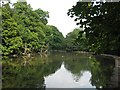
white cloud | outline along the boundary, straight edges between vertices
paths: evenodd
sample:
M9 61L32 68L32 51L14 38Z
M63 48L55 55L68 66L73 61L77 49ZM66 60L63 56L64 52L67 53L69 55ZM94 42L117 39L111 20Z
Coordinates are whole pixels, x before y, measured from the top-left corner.
M76 22L74 22L74 19L69 17L70 16L67 16L68 9L69 9L74 5L75 5L77 1L80 1L78 0L25 0L29 3L27 4L31 4L32 8L35 9L41 8L42 10L47 11L49 12L50 18L48 20L48 24L56 26L59 30L59 31L63 33L64 36L71 31L77 27L78 27L76 24ZM16 0L10 0L13 2L18 1Z

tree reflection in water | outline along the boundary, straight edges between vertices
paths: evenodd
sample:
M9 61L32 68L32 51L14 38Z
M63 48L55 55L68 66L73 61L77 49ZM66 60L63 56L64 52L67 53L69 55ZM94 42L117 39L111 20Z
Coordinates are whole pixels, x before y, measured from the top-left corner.
M45 87L49 84L47 82L46 84L45 78L50 76L54 76L57 72L60 72L61 66L62 64L63 66L62 62L64 62L64 69L62 65L62 68L68 73L62 72L62 75L59 73L57 74L58 76L59 77L64 78L64 77L68 79L69 83L63 84L67 86L64 87L70 86L76 88L80 88L80 87L84 88L88 87L89 88L99 88L103 87L104 88L109 87L111 78L113 72L114 66L114 60L110 60L107 58L103 58L100 56L89 58L90 55L77 54L71 53L66 53L60 52L62 53L58 53L54 52L56 53L52 53L46 57L36 56L30 60L30 65L23 66L22 64L24 60L20 58L18 59L13 60L3 61L3 71L2 69L3 74L2 85L3 83L3 88L31 88L29 87L36 88L47 88ZM70 81L69 76L74 80ZM57 84L53 86L57 86ZM52 82L53 80L49 81ZM74 86L71 85L74 84ZM67 79L63 79L65 80ZM56 79L57 81L57 78ZM62 76L63 75L63 77Z
M115 66L115 60L112 58L106 57L100 56L102 55L98 55L94 57L89 60L90 69L92 76L90 80L92 85L96 86L96 88L109 88L110 86L111 78L114 71L113 70Z
M89 80L91 76L90 72L88 71L84 71L82 75L83 76L78 76L77 74L77 76L72 73L71 72L71 71L66 69L64 63L62 63L61 68L56 71L55 73L50 75L46 77L45 78L46 87L49 88L95 88L90 84Z

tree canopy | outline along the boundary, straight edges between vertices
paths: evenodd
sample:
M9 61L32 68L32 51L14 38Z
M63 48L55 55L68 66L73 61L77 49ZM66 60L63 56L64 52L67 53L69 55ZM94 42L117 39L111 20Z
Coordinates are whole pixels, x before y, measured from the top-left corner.
M2 44L0 44L0 48L2 49L2 55L9 55L18 54L16 55L26 54L32 52L41 52L41 53L45 51L50 48L51 49L57 48L61 47L62 39L64 38L61 32L54 26L47 25L48 21L47 20L49 17L49 13L48 11L44 11L41 9L33 10L31 6L26 3L28 2L19 2L12 4L8 1L8 2L3 3L1 9L2 7L2 35Z
M83 28L84 26L84 31L80 31L82 32L78 35L80 36L83 32L84 33L86 34L86 38L89 46L89 50L98 53L106 53L119 54L120 48L120 8L120 2L96 2L97 4L92 3L94 2L82 2L78 1L77 4L70 9L69 8L68 15L71 17L75 17L76 24Z

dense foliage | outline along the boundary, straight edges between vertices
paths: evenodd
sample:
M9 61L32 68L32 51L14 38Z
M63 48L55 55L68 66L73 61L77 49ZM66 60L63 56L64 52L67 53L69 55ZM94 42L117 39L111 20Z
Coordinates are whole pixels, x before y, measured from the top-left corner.
M45 30L47 41L46 39L47 44L48 42L50 47L52 50L63 50L64 48L64 38L61 32L59 32L59 30L54 26L48 25L46 30Z
M120 25L120 16L119 3L97 2L99 3L95 4L91 2L77 2L77 3L73 8L69 9L68 15L72 17L76 17L75 21L77 21L77 25L79 25L83 28L84 26L84 29L75 29L71 32L67 34L65 40L62 34L56 27L51 25L47 25L48 21L47 22L47 18L49 18L49 13L46 11L40 10L42 9L33 10L31 6L26 3L28 2L19 2L12 4L9 2L3 2L1 7L0 8L1 10L2 8L2 14L0 13L2 17L2 25L1 29L0 29L2 33L0 37L2 37L2 44L0 44L0 48L2 51L2 55L15 55L27 54L32 52L36 52L45 53L50 49L55 50L61 50L74 51L78 50L87 51L92 51L96 53L106 53L119 54L120 48L120 29L119 31Z
M62 39L64 38L62 34L58 30L55 26L53 26L47 25L47 18L49 18L49 13L40 9L34 10L33 10L31 6L26 3L28 2L19 2L12 4L9 2L3 2L2 5L2 30L2 44L0 44L0 48L2 49L2 55L15 55L27 54L33 52L40 52L42 53L47 52L48 49L58 48L60 47L62 43Z
M79 37L81 38L81 35L84 33L86 37L86 42L88 43L88 47L89 51L93 51L97 53L105 53L120 54L120 8L120 2L96 2L96 4L92 2L82 2L78 1L77 4L70 9L69 10L68 15L71 17L76 17L75 21L77 21L77 25L80 25L80 27L84 27L85 29L79 33Z
M82 34L82 36L79 36L81 30L82 33L83 29L81 28L82 29L77 28L75 29L71 32L66 35L65 41L66 45L65 43L66 47L66 50L69 51L69 50L76 51L88 51L88 49L86 39L85 34Z

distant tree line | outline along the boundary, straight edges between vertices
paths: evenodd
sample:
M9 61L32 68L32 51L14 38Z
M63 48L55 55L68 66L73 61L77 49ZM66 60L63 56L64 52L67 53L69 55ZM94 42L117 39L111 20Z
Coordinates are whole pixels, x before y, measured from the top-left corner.
M85 34L82 35L80 39L79 36L79 32L84 30L81 28L75 28L73 31L67 34L65 40L64 39L65 45L64 47L66 47L66 51L88 51L86 40Z

